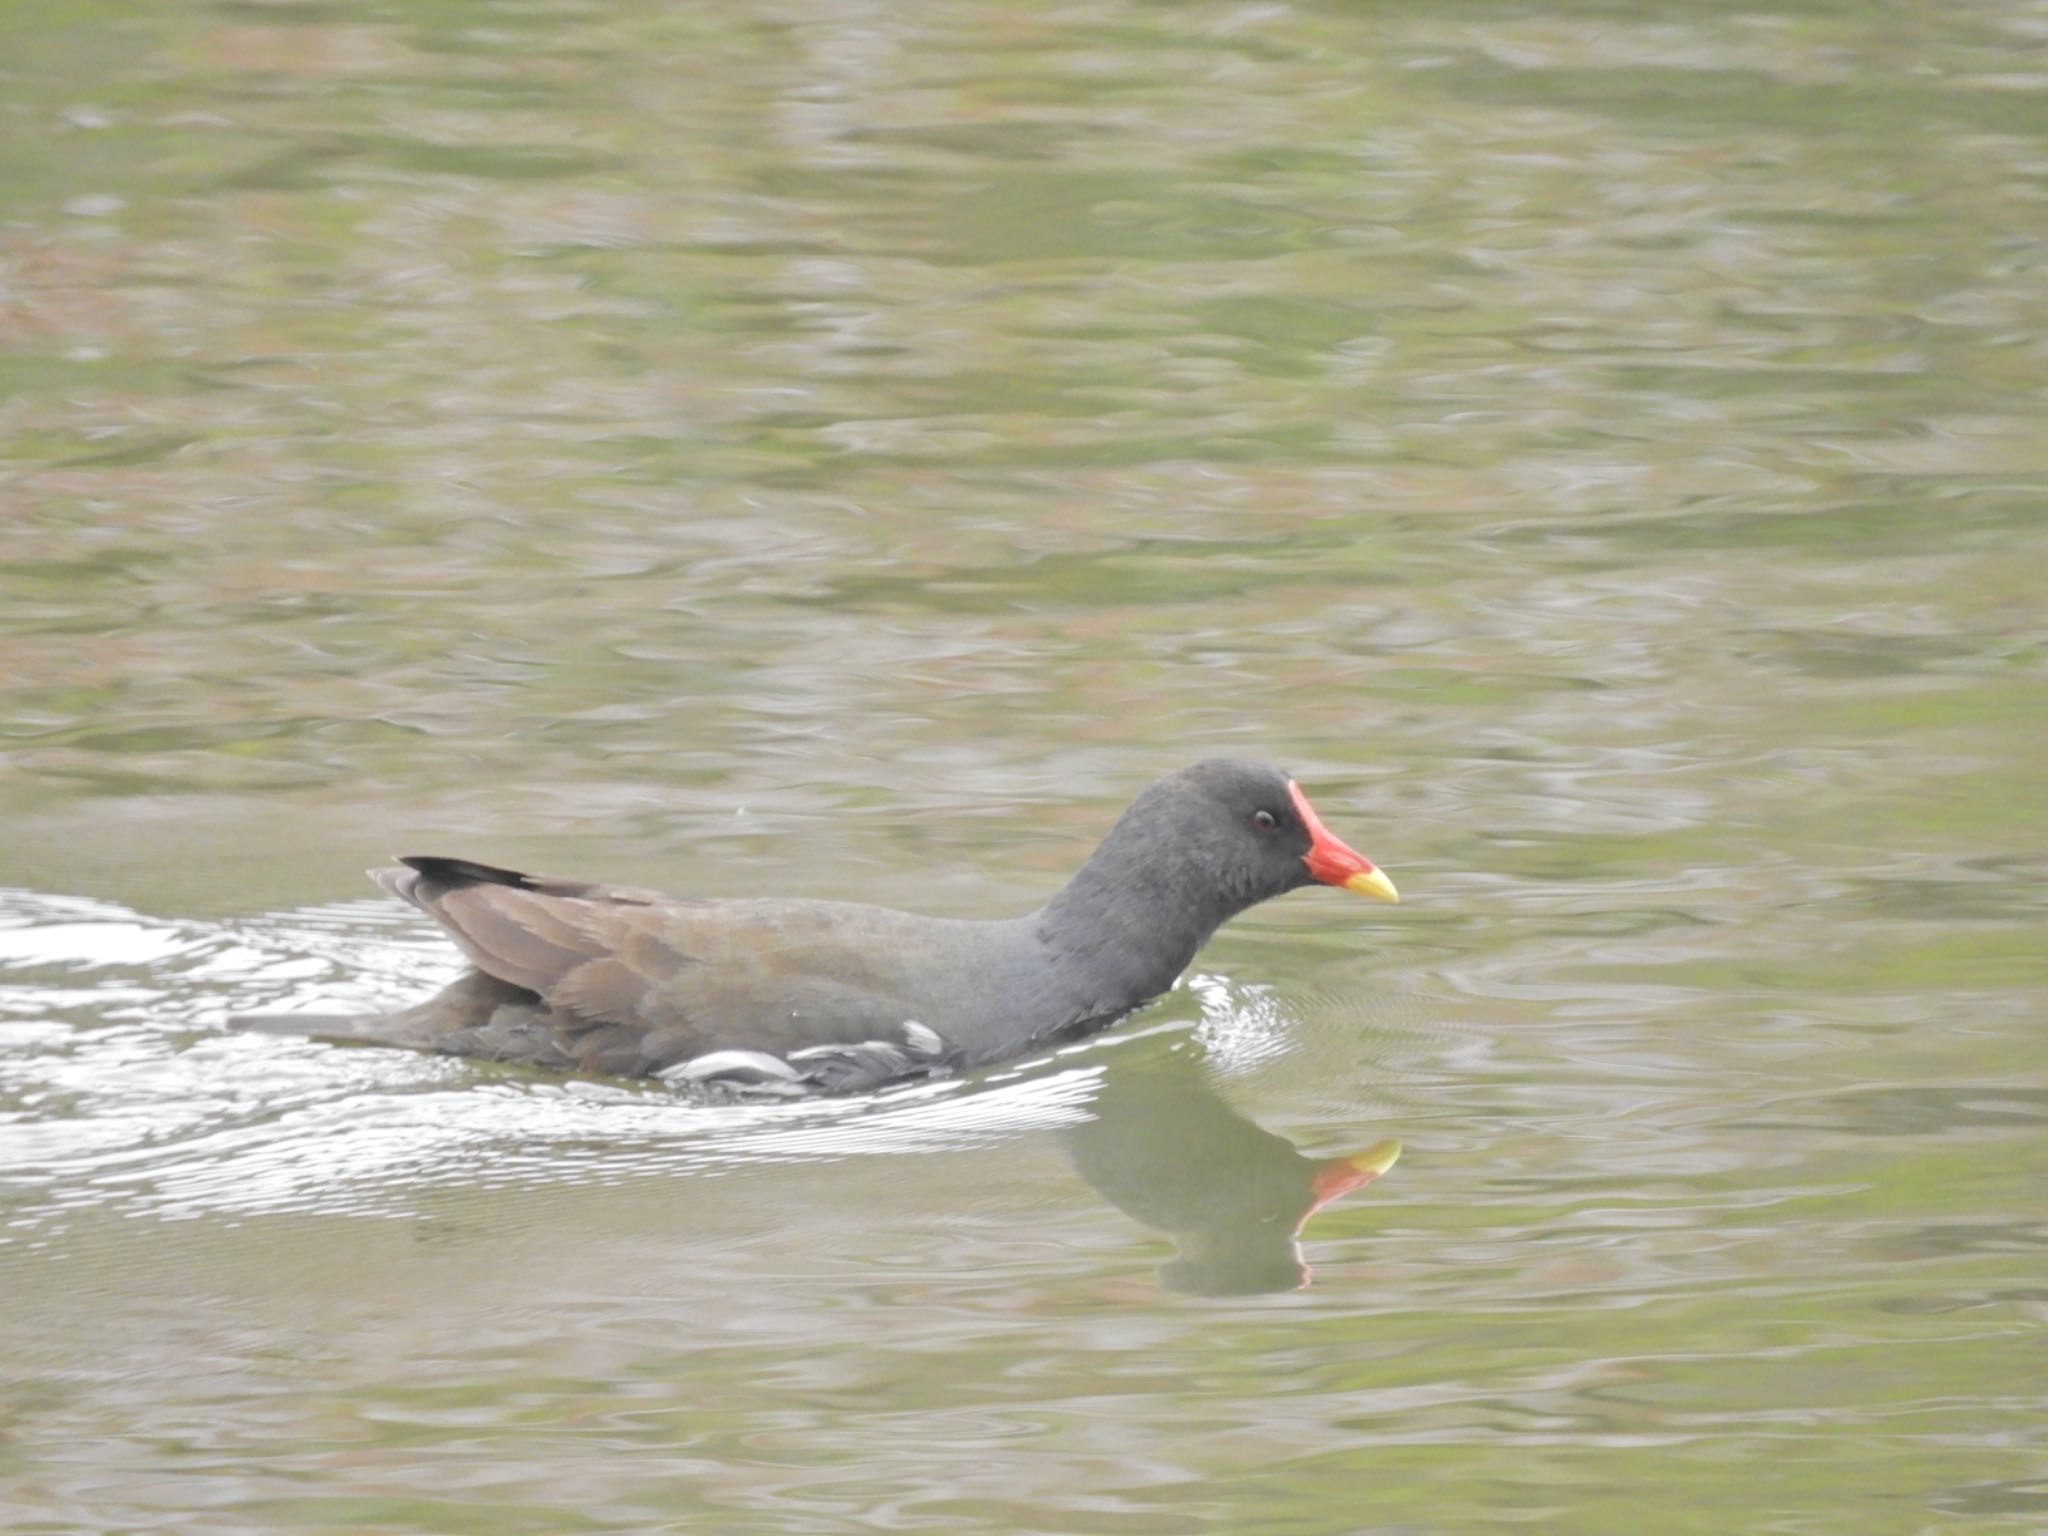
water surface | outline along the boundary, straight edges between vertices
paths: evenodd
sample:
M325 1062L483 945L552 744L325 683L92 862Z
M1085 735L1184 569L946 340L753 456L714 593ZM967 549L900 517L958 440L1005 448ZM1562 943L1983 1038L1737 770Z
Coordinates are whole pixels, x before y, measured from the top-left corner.
M2048 524L2048 14L2017 0L1930 7L992 4L17 4L0 107L0 1529L28 1532L1274 1532L2027 1532L2048 1521L2044 886ZM653 1090L226 1032L232 1012L397 1004L451 974L442 945L359 874L396 851L444 852L705 894L807 893L979 916L1021 911L1055 887L1143 782L1217 751L1279 760L1405 892L1398 910L1305 891L1234 923L1175 994L1107 1038L981 1077L841 1104L710 1110ZM1294 1228L1316 1168L1398 1138L1401 1162Z

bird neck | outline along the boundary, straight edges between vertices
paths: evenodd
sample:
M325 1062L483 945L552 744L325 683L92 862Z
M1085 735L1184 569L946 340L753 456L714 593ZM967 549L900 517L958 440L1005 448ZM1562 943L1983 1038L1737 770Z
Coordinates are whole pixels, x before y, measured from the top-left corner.
M1201 878L1195 863L1129 832L1127 816L1062 890L1036 916L1038 939L1086 978L1095 1001L1107 1009L1127 1009L1169 988L1210 936L1242 906Z

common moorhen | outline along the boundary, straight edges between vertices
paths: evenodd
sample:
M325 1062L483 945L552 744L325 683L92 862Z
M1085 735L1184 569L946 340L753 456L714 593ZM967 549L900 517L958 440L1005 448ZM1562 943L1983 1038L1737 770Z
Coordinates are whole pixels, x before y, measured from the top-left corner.
M1168 988L1222 922L1257 903L1315 881L1395 902L1396 888L1374 865L1328 832L1298 785L1270 766L1210 759L1163 777L1137 797L1082 869L1040 909L1022 918L983 921L919 916L868 905L800 899L701 900L519 872L449 857L410 857L371 876L387 890L435 918L475 968L427 1001L392 1015L333 1019L270 1017L236 1021L246 1027L608 1075L653 1076L718 1092L784 1094L866 1091L888 1081L985 1065L1104 1027Z

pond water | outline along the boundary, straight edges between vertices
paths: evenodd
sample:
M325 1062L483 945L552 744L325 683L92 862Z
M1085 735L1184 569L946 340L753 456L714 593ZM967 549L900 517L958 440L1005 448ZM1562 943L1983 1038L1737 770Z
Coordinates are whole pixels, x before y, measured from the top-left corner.
M2048 1522L2048 773L2048 10L2026 1L1734 9L1665 3L937 4L238 0L171 6L14 0L0 109L0 1530L28 1532L1348 1533L2039 1532ZM641 1086L228 1032L231 1013L400 1004L455 972L442 941L359 874L395 852L445 852L698 894L805 894L993 917L1042 900L1144 782L1217 752L1282 762L1405 893L1398 909L1304 891L1230 925L1167 999L1098 1040L972 1078L843 1102L711 1109Z

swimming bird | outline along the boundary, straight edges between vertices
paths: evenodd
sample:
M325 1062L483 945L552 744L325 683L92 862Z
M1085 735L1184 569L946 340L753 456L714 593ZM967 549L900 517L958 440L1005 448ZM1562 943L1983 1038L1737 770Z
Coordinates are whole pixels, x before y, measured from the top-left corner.
M384 889L435 919L472 967L442 992L398 1013L350 1018L264 1017L236 1020L240 1027L597 1074L654 1077L719 1096L863 1092L893 1081L970 1070L1103 1029L1168 988L1222 923L1253 905L1314 882L1396 902L1389 877L1327 830L1298 783L1275 767L1215 758L1172 772L1143 790L1072 879L1035 912L996 921L924 916L866 904L794 898L711 900L522 872L460 858L412 855L370 874Z

